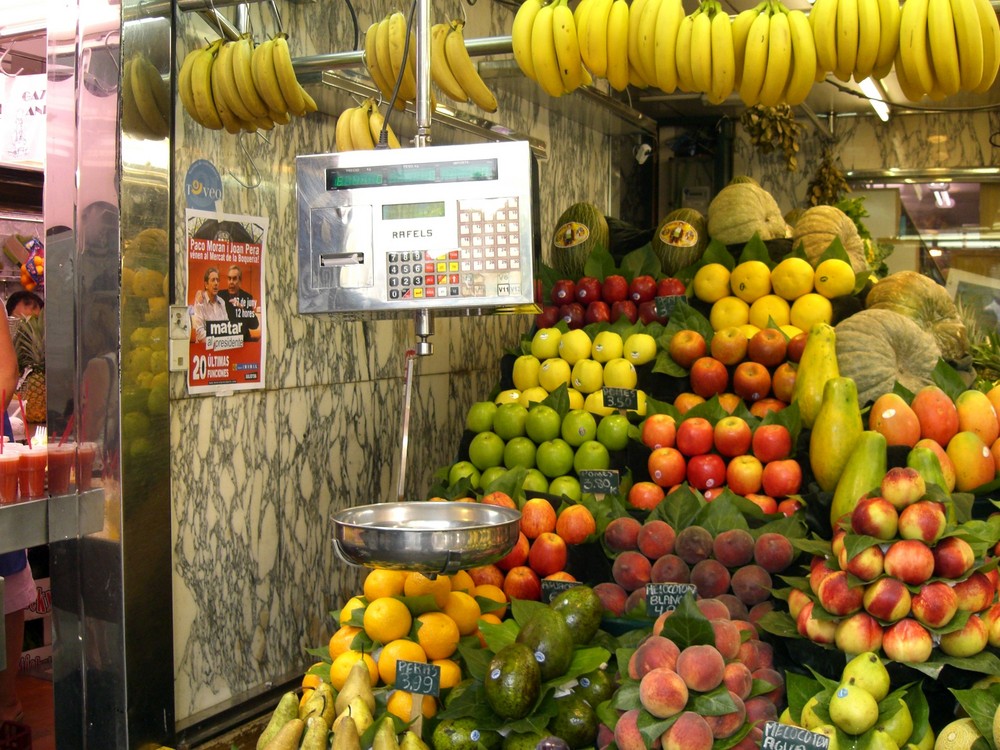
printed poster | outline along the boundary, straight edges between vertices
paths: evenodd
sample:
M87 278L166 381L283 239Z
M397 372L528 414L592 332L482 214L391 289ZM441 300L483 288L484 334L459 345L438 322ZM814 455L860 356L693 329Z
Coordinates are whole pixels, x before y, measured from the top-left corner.
M191 335L187 377L188 393L199 394L264 388L264 353L266 349L264 262L268 222L265 218L186 209L185 228L188 266L187 301Z

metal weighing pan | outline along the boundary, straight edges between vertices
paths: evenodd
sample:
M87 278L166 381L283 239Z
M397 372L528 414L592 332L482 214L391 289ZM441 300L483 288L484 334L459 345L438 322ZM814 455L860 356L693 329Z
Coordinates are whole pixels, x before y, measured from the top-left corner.
M362 506L341 511L334 515L334 547L338 555L348 563L370 567L416 571L428 574L452 575L460 570L492 563L506 555L518 540L520 512L511 508L468 502L394 502Z

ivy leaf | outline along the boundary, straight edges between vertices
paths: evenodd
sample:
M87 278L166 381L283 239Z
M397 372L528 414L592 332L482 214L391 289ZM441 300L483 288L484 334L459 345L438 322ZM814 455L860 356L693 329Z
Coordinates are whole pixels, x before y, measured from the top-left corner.
M685 483L678 489L671 493L669 502L661 502L650 514L649 519L659 519L665 521L676 530L682 529L693 523L693 519L697 516L703 505L707 504L703 497L696 493Z
M672 615L665 619L661 635L674 641L682 649L692 645L714 644L714 631L711 624L698 608L693 594L689 593L681 599Z
M739 257L738 263L742 263L755 260L763 262L770 268L774 266L772 262L766 245L760 236L759 232L755 232L751 238L745 245Z
M565 417L569 410L569 404L568 387L564 384L560 384L555 390L551 392L541 403L550 407L559 413L561 418Z
M712 501L704 506L696 517L694 524L704 527L714 538L727 529L741 529L749 531L749 526L746 520L733 501L736 496L732 491L726 489Z
M547 300L551 299L551 292L555 283L562 278L560 273L550 266L541 262L535 272L536 277L541 281L542 293L542 299Z
M807 701L823 689L819 681L802 674L788 671L786 675L785 690L787 703L792 717L796 722L800 722L802 708Z
M616 270L614 258L604 247L600 246L594 248L588 256L584 265L584 275L596 278L602 281L608 276L615 274Z
M714 331L710 322L707 318L686 302L680 302L674 309L666 327L658 338L658 343L662 349L666 349L672 336L679 331L687 329L695 331L702 335L706 342L710 341Z
M655 277L662 273L662 267L658 258L652 250L651 245L648 243L622 257L620 267L621 274L630 281L639 276L648 275Z
M732 700L727 687L723 684L713 690L700 694L695 694L684 710L693 711L703 716L721 716L736 711L736 705Z
M993 720L1000 702L1000 685L994 684L985 689L980 688L963 690L950 689L962 707L973 720L977 728L984 737L993 737Z
M824 261L830 259L838 259L846 262L850 264L850 259L839 237L834 237L832 242L816 261L817 266Z
M801 638L795 623L787 612L772 611L764 614L758 621L757 626L767 632L783 638L796 639Z
M726 246L717 240L712 239L709 243L697 266L699 268L712 263L718 263L724 266L731 272L735 266L735 259Z

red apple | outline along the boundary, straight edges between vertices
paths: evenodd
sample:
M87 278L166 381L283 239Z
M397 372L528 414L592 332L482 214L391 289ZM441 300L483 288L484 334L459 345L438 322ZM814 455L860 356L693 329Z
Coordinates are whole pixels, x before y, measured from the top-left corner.
M863 497L855 507L851 515L851 528L855 534L871 536L884 541L888 541L896 536L899 520L898 514L894 506L882 497Z
M630 323L635 323L638 318L638 309L635 303L628 299L623 300L618 300L613 302L611 308L611 321L614 322L623 317L627 319Z
M714 441L715 449L723 456L730 458L746 454L749 450L752 439L752 430L746 421L739 417L731 415L723 418L716 423L714 430Z
M638 310L639 319L642 323L647 324L655 321L665 325L668 319L666 317L658 315L655 300L647 300L639 303Z
M559 311L561 319L564 320L571 329L580 328L584 325L585 319L585 309L579 302L572 302L560 306Z
M754 402L750 405L749 410L752 415L762 419L770 412L775 411L780 411L789 404L777 398L773 398L767 397Z
M774 514L778 513L778 503L774 498L758 493L749 493L744 495L745 499L749 500L755 504L766 514Z
M785 497L798 493L801 487L802 475L801 468L798 462L793 459L781 459L768 462L764 465L762 475L762 484L765 494L774 497Z
M786 403L790 403L792 398L792 394L797 373L797 364L789 362L785 362L776 367L772 375L771 384L771 389L774 397Z
M912 597L906 585L894 578L883 577L866 586L863 601L864 609L875 617L886 622L896 622L910 613Z
M673 335L668 344L668 353L672 360L685 369L689 369L695 361L706 354L707 346L704 338L699 332L684 328Z
M622 275L609 275L603 280L601 296L602 300L611 303L628 299L628 282Z
M672 277L665 277L658 280L657 287L656 296L679 296L685 294L686 288L683 282L676 278Z
M597 300L588 304L585 311L585 315L584 319L586 324L606 322L610 322L610 309L607 303L601 300Z
M576 285L573 280L565 279L560 279L555 282L550 293L550 298L553 303L557 305L564 305L576 301Z
M641 275L634 278L629 285L629 298L637 305L642 302L655 298L657 285L655 279L649 275Z
M886 574L911 585L920 585L929 579L933 573L934 567L934 557L929 547L923 542L919 540L899 540L892 543L885 552L884 569Z
M884 630L882 648L886 656L894 661L921 663L929 659L933 649L933 642L930 634L919 622L911 618L903 618Z
M791 436L787 428L779 424L760 425L754 432L752 440L752 451L763 463L788 458L792 450Z
M935 563L933 575L937 577L946 578L952 580L958 580L965 576L967 572L971 570L975 562L975 553L971 546L964 540L958 537L952 536L943 539L934 547L933 552Z
M694 456L689 459L687 465L687 479L690 485L699 490L705 490L721 486L725 483L726 473L726 466L722 457L712 452Z
M711 357L701 357L692 364L690 372L690 379L692 390L698 395L706 399L724 392L728 385L728 371L723 363Z
M535 317L535 324L538 329L554 327L560 318L559 311L559 307L555 305L545 305Z
M759 492L762 486L762 479L763 467L759 459L751 455L739 455L731 459L726 469L726 484L736 494L746 496ZM773 504L773 498L767 498Z
M685 392L678 395L674 400L673 404L680 414L684 415L692 408L706 401L703 397L691 392Z
M787 497L778 503L777 508L780 513L789 518L804 507L803 503L795 497Z
M801 332L790 339L787 344L786 355L789 361L797 363L800 361L808 336L808 332Z
M748 344L748 357L753 361L773 368L785 360L787 351L787 340L783 332L774 328L766 328L759 331L752 336Z
M663 447L674 447L676 438L676 423L674 418L668 414L656 413L648 416L642 423L640 429L640 439L642 443L651 449Z
M675 447L661 447L653 450L647 460L647 469L652 481L662 487L671 488L683 482L686 476L686 459Z
M714 429L709 421L701 417L692 417L682 421L677 427L675 442L676 448L685 456L689 457L707 453L712 449L714 442Z
M754 402L767 396L771 389L771 375L764 365L751 361L739 363L736 368L733 375L733 391L746 401Z
M741 329L736 326L730 326L716 331L711 338L710 347L711 356L726 365L735 365L745 359L747 351L747 338Z
M909 467L892 467L883 477L880 488L880 494L900 511L922 498L926 492L926 486L924 480L917 470Z
M911 607L911 613L921 623L932 628L939 628L948 624L954 616L958 609L958 598L952 587L941 581L924 584L912 598Z
M919 539L931 546L940 539L946 528L947 522L944 507L939 503L927 500L921 500L905 507L899 515L898 531L900 536L905 539Z
M582 304L586 305L602 299L601 293L602 287L602 282L596 278L586 276L579 279L576 284L576 300Z

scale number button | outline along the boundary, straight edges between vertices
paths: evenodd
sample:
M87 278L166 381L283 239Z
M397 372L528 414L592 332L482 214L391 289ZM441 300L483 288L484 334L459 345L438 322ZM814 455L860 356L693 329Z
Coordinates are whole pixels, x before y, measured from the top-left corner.
M389 300L398 300L401 295L400 289L389 289Z
M424 290L425 291L425 295L427 298L431 298L435 297L435 291L434 287L429 287Z

